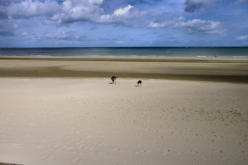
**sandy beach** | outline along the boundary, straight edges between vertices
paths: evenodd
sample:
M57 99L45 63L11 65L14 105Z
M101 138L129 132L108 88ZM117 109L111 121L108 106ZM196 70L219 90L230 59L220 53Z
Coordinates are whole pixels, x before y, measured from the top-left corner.
M54 0L0 0L0 165L248 165L248 20L248 0Z
M117 75L124 78L150 78L155 79L188 80L206 81L231 82L248 83L248 58L173 58L139 57L141 58L133 57L91 57L31 57L25 56L27 57L0 57L0 77L75 77L85 78L92 77L109 77L116 74Z
M235 164L246 165L248 161L248 113L247 109L248 85L246 81L247 73L247 63L223 63L175 62L130 62L127 66L125 61L70 61L5 59L0 61L0 162L12 163L28 165L78 165L82 164L107 165L113 164L126 165L149 165L153 164L160 165L168 164L175 165L182 164L187 165L198 164L207 165L211 164L226 165L231 165ZM108 76L113 73L124 75L118 78L117 85L112 85ZM143 87L135 87L138 78L144 79ZM56 76L58 70L53 71L50 67L56 67L63 70L63 74ZM246 77L237 81L230 81L234 76ZM215 76L229 76L230 79L214 79ZM171 77L167 75L177 75L177 79ZM203 75L200 79L196 79L198 75ZM204 76L211 77L205 80ZM75 75L68 71L74 71ZM43 70L48 68L47 73Z

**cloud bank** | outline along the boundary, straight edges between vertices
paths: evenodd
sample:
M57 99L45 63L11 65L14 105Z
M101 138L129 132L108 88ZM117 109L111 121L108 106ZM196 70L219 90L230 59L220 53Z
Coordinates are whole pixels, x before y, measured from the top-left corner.
M68 24L76 22L88 22L109 24L128 23L128 20L135 18L141 14L135 7L129 4L125 6L115 9L112 14L106 14L104 10L101 5L105 1L101 0L65 0L60 4L54 0L46 0L42 1L36 0L23 0L19 2L12 2L12 3L8 0L3 0L0 4L0 18L6 18L8 17L14 19L29 19L35 17L46 17L46 23L51 24Z
M19 3L12 3L8 6L7 11L9 17L14 18L29 18L39 16L51 16L55 13L59 11L59 6L57 2L48 0L44 1L44 2L28 0L24 0Z
M246 35L248 24L244 20L247 15L248 7L247 9L248 0L167 0L139 0L137 1L129 0L37 0L0 0L0 36L2 40L0 47L2 42L9 44L22 44L21 39L26 40L26 43L39 45L41 41L45 44L50 43L59 45L62 41L67 44L71 41L85 41L86 37L88 42L92 42L92 45L105 42L100 42L101 38L109 39L107 43L112 43L125 45L128 44L132 45L135 44L147 45L154 43L159 45L163 45L165 41L176 44L181 43L189 44L190 39L196 41L204 36L207 41L203 43L222 43L243 44L247 43Z

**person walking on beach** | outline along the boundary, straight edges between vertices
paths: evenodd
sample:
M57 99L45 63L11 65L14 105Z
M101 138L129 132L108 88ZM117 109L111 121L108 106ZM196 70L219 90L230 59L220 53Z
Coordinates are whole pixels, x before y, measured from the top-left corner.
M141 87L142 85L142 80L138 80L137 83L137 87Z
M111 78L112 84L116 85L116 82L117 76L112 76Z

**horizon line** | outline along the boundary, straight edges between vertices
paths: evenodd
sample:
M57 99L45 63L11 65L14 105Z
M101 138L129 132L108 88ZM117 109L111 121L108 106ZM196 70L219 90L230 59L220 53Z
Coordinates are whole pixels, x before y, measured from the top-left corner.
M38 48L43 49L48 48L46 49L53 48L248 48L248 46L80 46L82 47L77 46L79 47L75 46L77 47L63 46L59 47L55 46L57 47L0 47L0 49L40 49Z

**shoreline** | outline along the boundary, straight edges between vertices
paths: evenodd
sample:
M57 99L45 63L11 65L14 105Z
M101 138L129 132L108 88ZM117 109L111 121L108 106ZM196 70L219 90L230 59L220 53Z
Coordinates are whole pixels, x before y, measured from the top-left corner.
M91 56L45 56L41 55L43 56L0 56L0 60L59 60L64 61L62 60L71 61L126 61L130 62L134 61L143 62L199 62L214 63L218 62L223 63L228 62L233 63L231 62L238 63L248 63L248 57L179 57L159 56L109 56L101 56L97 55Z

